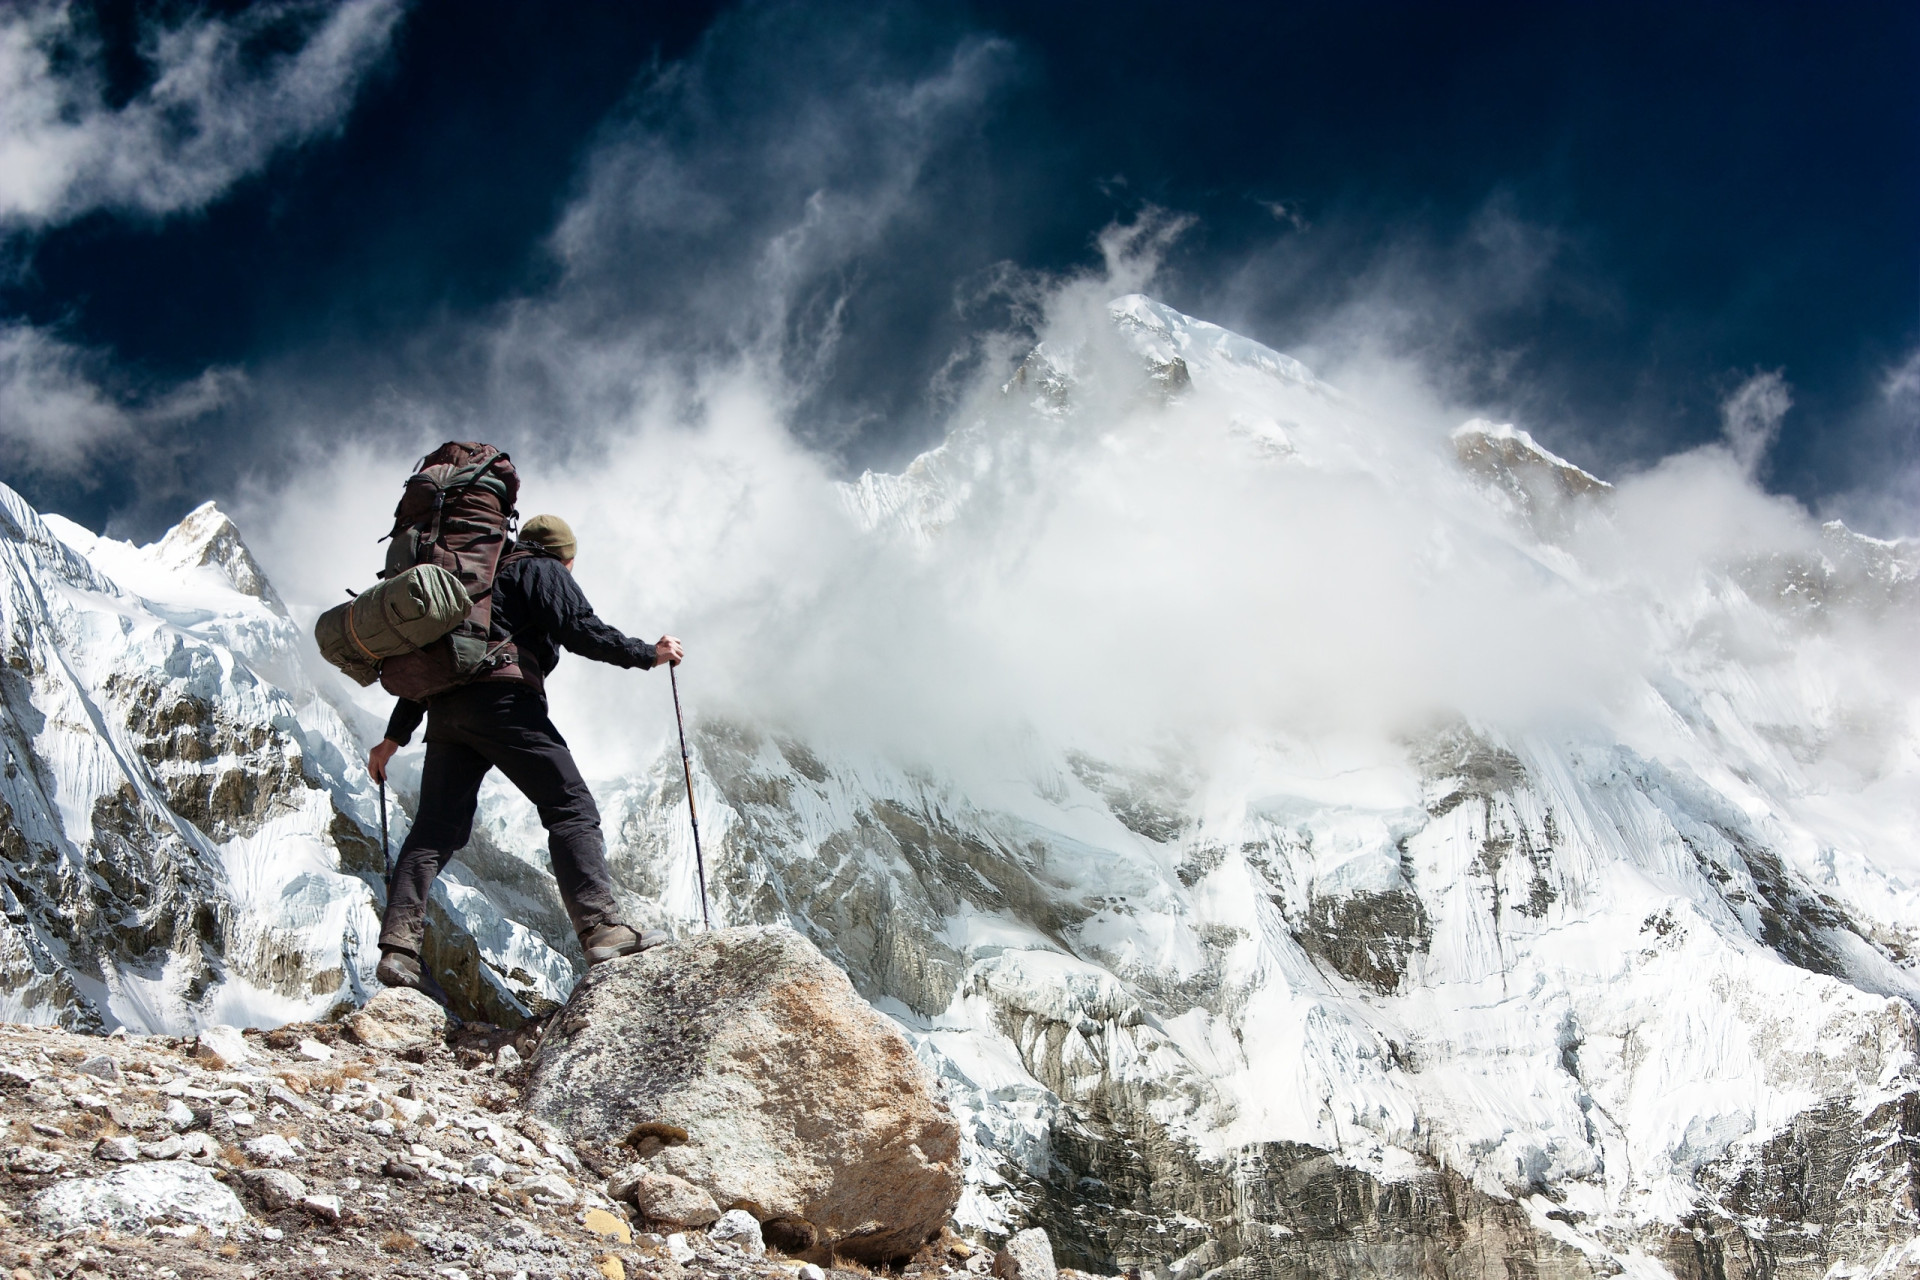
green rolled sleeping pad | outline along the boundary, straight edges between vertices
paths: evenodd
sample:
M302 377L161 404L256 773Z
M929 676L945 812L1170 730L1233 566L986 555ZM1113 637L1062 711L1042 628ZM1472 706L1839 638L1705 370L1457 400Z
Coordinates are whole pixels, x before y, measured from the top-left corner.
M413 566L323 613L315 623L315 638L323 658L365 687L377 681L380 661L420 649L448 634L466 618L473 601L456 575L435 564Z

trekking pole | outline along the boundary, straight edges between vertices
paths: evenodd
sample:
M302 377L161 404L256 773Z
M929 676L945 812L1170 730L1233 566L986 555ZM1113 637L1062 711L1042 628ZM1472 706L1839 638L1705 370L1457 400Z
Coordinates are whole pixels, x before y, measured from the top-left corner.
M706 930L711 930L704 873L704 864L702 855L694 797L690 761L675 673L677 664L669 664L670 685L672 689L683 765L696 858L696 866L700 889L703 925Z
M379 787L381 806L381 823L383 854L383 861L391 871L391 859L388 830L388 812L386 782L383 776L379 783Z

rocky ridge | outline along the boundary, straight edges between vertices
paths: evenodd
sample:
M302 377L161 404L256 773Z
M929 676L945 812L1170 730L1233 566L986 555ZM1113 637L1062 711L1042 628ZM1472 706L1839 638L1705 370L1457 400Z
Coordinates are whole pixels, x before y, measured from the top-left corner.
M734 1280L864 1280L869 1273L840 1270L838 1251L784 1236L737 1207L721 1213L702 1192L691 1213L664 1177L650 1190L638 1188L632 1172L600 1161L600 1144L575 1145L520 1104L530 1058L537 1058L540 1028L454 1027L439 1007L411 992L389 990L341 1022L290 1024L268 1032L209 1027L197 1037L76 1035L61 1029L0 1025L0 1262L15 1277L200 1277L247 1280L270 1276L507 1277L523 1280L725 1277ZM944 1231L944 1210L930 1233L892 1261L908 1275L934 1277L989 1271L994 1256ZM764 1066L744 1068L722 1079L737 1088L767 1084Z

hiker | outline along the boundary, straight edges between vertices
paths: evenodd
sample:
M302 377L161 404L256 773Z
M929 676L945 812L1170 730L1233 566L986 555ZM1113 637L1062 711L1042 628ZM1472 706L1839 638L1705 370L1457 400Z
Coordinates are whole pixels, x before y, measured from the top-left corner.
M599 620L572 576L577 541L566 521L545 514L527 520L494 572L489 644L514 647L515 660L422 702L399 698L381 742L371 749L367 769L376 782L385 782L388 763L426 717L426 747L418 812L391 874L376 977L386 986L426 986L420 954L425 930L425 904L435 877L469 839L480 785L495 766L536 806L549 838L550 858L557 885L590 966L662 943L669 937L660 929L640 933L619 919L596 805L561 735L549 720L543 680L554 669L562 646L588 659L643 669L684 659L682 645L670 635L653 644L628 637Z

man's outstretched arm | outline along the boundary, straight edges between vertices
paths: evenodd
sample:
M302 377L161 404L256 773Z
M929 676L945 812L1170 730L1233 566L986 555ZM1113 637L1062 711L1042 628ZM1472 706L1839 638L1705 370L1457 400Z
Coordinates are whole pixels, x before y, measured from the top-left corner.
M685 658L679 640L665 635L657 645L628 636L599 619L571 574L556 562L541 562L530 585L529 603L555 642L580 656L618 666L650 669L659 662L677 663Z
M368 761L368 771L376 783L385 781L387 764L394 753L406 744L425 715L427 709L424 703L402 698L397 700L387 726L383 740L371 749Z

